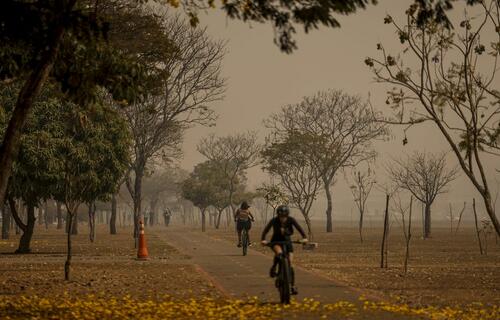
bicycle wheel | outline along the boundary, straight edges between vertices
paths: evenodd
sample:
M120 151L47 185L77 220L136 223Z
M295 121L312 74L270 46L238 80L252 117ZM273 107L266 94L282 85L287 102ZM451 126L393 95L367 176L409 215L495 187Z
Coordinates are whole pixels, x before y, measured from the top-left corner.
M243 256L246 256L248 248L248 234L246 229L243 229L242 232L242 244Z
M289 262L287 258L283 258L280 262L280 284L279 288L280 294L280 300L282 304L289 304L290 302L291 291L290 282L290 271Z

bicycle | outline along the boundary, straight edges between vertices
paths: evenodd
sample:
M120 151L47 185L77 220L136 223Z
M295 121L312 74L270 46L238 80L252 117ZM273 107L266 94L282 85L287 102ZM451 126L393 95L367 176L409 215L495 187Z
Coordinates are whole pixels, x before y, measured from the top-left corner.
M246 256L247 254L249 243L249 237L247 228L243 228L241 235L241 239L242 249L243 256Z
M286 244L292 243L297 244L305 244L301 241L275 241L267 243L266 246L272 247L275 245L281 245L282 249L282 253L280 257L278 268L278 273L276 277L276 286L278 289L280 296L280 302L283 304L290 304L292 281L292 272L290 264L289 255Z
M241 233L241 241L240 243L242 248L243 256L246 256L248 251L248 247L250 246L250 242L249 233L250 223L254 221L255 220L249 219L251 220L245 221L245 226L242 228ZM238 220L236 220L236 224L238 224Z

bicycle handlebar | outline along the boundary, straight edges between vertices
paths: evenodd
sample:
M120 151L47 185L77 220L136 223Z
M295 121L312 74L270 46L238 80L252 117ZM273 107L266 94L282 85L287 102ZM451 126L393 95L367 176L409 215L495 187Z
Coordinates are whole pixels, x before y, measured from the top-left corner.
M266 246L272 247L272 246L276 245L292 243L297 244L303 244L308 243L303 241L297 240L290 240L288 241L271 241L266 244Z

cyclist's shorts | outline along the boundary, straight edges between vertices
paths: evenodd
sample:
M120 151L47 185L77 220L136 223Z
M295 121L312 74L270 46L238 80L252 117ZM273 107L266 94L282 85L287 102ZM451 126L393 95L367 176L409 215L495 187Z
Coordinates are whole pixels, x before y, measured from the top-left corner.
M281 246L286 246L286 249L288 253L290 253L294 251L293 245L292 242L288 242L285 244L281 244ZM276 241L286 241L290 239L277 238L273 238L272 237L271 242Z
M249 220L246 221L242 220L237 220L237 230L240 231L244 229L249 230L251 229L251 221Z

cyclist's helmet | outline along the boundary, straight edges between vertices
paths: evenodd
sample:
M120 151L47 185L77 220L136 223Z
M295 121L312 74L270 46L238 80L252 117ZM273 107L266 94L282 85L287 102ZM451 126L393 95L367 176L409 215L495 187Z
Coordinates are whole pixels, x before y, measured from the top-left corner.
M243 201L241 204L240 208L243 210L249 209L250 207L247 201Z
M290 210L288 206L286 205L281 205L277 207L276 212L278 216L288 216L290 214Z

